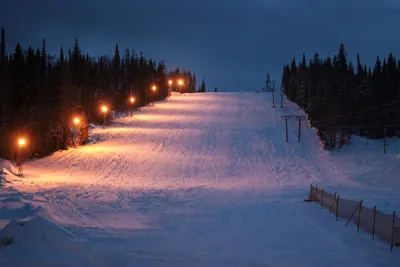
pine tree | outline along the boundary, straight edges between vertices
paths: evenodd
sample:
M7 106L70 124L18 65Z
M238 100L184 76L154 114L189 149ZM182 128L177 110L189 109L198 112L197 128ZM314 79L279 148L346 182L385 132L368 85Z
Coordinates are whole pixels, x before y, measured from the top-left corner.
M3 65L5 64L6 60L6 48L5 35L5 31L2 27L1 32L0 49L0 64Z
M206 85L203 77L202 82L200 88L200 92L206 92L207 90L206 89Z
M193 75L193 90L195 93L197 84L196 78L196 76L194 73Z
M62 46L60 50L59 63L62 67L63 66L65 65L65 59L64 54Z
M79 87L80 83L81 85L81 80L82 66L81 62L82 56L81 50L79 44L78 39L75 39L75 43L74 44L72 53L70 53L70 64L71 70L73 77L73 82Z
M340 46L338 56L337 54L337 59L338 67L341 72L346 72L347 68L348 70L347 61L347 54L345 50L345 48L343 42Z
M48 58L46 50L46 42L44 38L42 43L41 58L41 76L45 76L47 72L47 60Z
M0 155L4 153L4 152L1 148L4 147L3 141L4 142L6 142L4 136L4 130L2 129L4 122L4 117L6 117L6 112L7 114L6 108L8 100L8 89L6 85L7 85L8 81L6 80L7 76L6 70L7 68L6 63L7 65L6 58L6 50L5 35L5 31L2 27L1 31L0 48L0 136L3 136L3 138L0 137L0 150Z
M118 43L117 45L116 43L115 50L113 61L113 65L114 69L119 69L121 65L121 58L120 56Z
M300 68L306 68L307 66L305 53L303 53L302 58L301 65L300 63Z

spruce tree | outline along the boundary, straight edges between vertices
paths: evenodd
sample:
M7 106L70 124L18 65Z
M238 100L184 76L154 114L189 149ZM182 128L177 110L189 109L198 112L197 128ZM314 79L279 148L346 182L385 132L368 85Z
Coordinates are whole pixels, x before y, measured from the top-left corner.
M0 65L4 65L6 61L6 48L5 35L5 31L2 27L1 31L0 48Z
M200 92L206 92L207 90L206 89L206 85L203 77L202 82L200 88Z

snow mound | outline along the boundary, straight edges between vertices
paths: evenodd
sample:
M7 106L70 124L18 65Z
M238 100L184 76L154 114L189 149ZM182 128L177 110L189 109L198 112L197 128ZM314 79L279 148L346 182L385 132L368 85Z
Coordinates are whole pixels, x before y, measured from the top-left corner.
M7 263L12 261L12 266L114 266L106 257L88 246L85 242L77 240L71 233L55 224L43 216L39 215L25 220L19 220L13 219L5 228L0 231L0 239L7 237L11 237L13 242L9 245L4 247L0 247L0 266L8 266Z
M18 174L18 169L8 161L4 160L2 161L0 161L0 175L9 175L16 176L17 172Z
M0 171L0 187L7 185L5 184L10 182L8 181L2 176L1 175L5 174L1 171L3 170L1 168Z
M27 218L33 216L42 210L42 207L35 207L30 203L12 202L12 199L1 199L2 203L3 202L7 201L7 205L4 206L0 205L0 219L6 218L13 219L20 219Z

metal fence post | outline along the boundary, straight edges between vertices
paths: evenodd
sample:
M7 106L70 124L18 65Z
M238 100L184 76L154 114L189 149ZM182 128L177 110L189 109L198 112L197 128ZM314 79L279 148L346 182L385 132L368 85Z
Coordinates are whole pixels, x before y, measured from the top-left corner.
M374 210L373 223L372 235L372 239L374 240L375 232L375 228L376 214L376 206L374 206Z
M391 242L391 250L393 250L394 242L394 233L395 223L395 219L396 215L394 214L396 214L394 210L393 212L393 218L392 227Z
M323 206L324 196L324 191L322 187L321 198L321 206L323 209L324 204Z
M357 228L357 233L359 233L360 224L360 220L362 207L362 202L363 202L361 199L360 204L358 215Z
M336 213L336 222L338 220L339 208L339 195L338 195L336 200L337 202L336 208L337 206Z

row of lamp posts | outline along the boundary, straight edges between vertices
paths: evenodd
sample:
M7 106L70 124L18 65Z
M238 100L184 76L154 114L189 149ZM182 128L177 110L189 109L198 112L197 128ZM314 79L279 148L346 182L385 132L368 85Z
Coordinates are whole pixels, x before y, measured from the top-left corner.
M104 127L106 123L106 119L108 111L109 111L107 105L102 105L100 110L103 115L103 127ZM136 100L134 96L130 96L129 98L129 102L131 106L131 110L130 114L132 117L135 106L135 104ZM156 89L157 91L157 87L156 85L152 85L151 88L152 92L151 96L155 95ZM154 105L154 100L152 97L151 101Z
M182 79L178 79L177 81L177 85L178 85L180 89L179 89L180 91L180 93L184 84L184 81ZM172 85L174 84L173 80L169 80L168 82L169 86L169 96L171 93L172 89Z
M21 155L22 151L26 146L27 142L26 138L19 138L17 142L18 142L18 157L17 161L18 173L20 175L22 175L22 159ZM101 108L101 112L103 115L103 127L105 127L107 114L109 110L107 106L102 104ZM151 97L151 101L154 106L156 91L157 91L157 87L154 83L151 87L152 92ZM131 116L132 116L136 100L134 96L130 96L132 97L129 97L129 102L131 105ZM77 116L73 118L73 124L74 122L76 128L74 131L78 131L77 127L79 126L80 120ZM177 84L180 88L181 89L184 84L183 80L179 79L178 81L177 79ZM170 95L173 83L173 79L168 81L169 87L169 95ZM72 142L75 148L75 137L73 133L72 138Z

